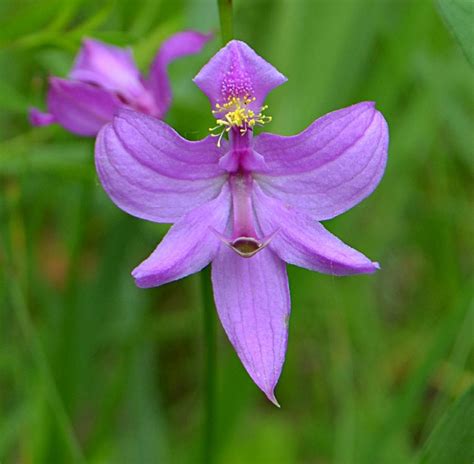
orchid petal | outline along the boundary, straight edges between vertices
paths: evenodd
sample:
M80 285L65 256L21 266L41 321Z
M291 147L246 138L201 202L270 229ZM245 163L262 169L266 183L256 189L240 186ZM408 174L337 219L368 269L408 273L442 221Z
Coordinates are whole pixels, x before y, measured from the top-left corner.
M109 45L93 39L84 39L82 47L77 57L69 77L75 80L91 83L104 88L112 92L120 94L129 99L133 99L140 96L144 90L139 71L134 61L131 50Z
M213 108L218 103L222 104L232 97L242 98L247 97L255 98L254 102L247 106L254 110L259 111L267 94L274 88L286 82L287 78L278 71L269 63L259 56L246 43L236 40L232 40L223 48L205 65L194 79L195 84L208 96Z
M30 108L28 114L29 120L32 125L37 127L50 125L56 122L56 118L51 113L43 112L36 108Z
M212 34L205 34L194 31L184 31L173 35L163 42L152 64L148 82L148 86L153 94L159 113L163 116L167 111L171 103L172 95L171 86L167 69L169 64L180 57L199 53L207 42L212 38Z
M96 165L99 177L106 191L114 202L123 210L137 217L157 222L175 222L188 212L216 197L219 193L226 179L218 163L220 152L224 147L218 148L211 136L193 143L181 137L171 128L163 122L142 114L123 109L112 124L106 126L99 134L96 144Z
M274 404L278 405L273 392L281 372L286 352L290 307L290 298L285 263L267 248L261 251L251 258L243 258L222 244L212 264L212 279L216 306L220 319L229 339L250 376L257 385Z
M69 131L85 136L92 136L97 134L101 127L112 119L114 114L120 106L119 100L112 94L104 90L92 85L79 82L70 81L54 77L50 79L50 88L48 94L48 110L53 115L55 120Z
M138 286L144 288L153 287L182 278L199 271L209 264L216 254L221 242L210 230L212 229L223 230L228 222L230 210L230 194L228 186L224 185L221 192L217 198L194 209L188 213L172 226L170 230L153 253L132 272Z
M312 270L333 275L346 275L375 272L379 267L378 263L373 262L361 253L345 244L321 225L306 214L265 195L259 187L255 185L254 192L254 203L259 224L264 233L278 229L268 246L272 250L283 260L288 263Z
M122 109L113 121L114 129L122 142L137 158L142 164L151 165L161 174L180 179L197 180L222 176L227 173L219 165L219 159L227 149L227 144L223 143L218 147L214 138L210 136L198 141L190 141L182 137L172 128L162 121L138 112Z
M260 134L255 140L254 149L265 158L266 167L256 177L264 191L286 203L308 211L314 219L321 220L332 218L353 207L370 194L378 184L384 172L387 158L388 138L388 130L386 122L380 112L375 109L373 103L365 102L329 114L317 120L303 132L297 135L288 137L269 134Z

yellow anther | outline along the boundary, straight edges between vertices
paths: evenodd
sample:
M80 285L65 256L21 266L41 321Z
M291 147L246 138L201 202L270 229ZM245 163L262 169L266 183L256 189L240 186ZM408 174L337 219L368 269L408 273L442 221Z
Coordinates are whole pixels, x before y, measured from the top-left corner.
M216 120L217 125L209 130L211 132L220 131L210 135L219 137L217 144L219 147L224 133L230 131L233 127L238 128L240 133L243 135L250 129L271 122L272 118L262 113L269 107L264 105L258 114L247 106L256 100L255 97L244 96L243 98L231 97L226 103L222 104L217 103L212 113L215 115L222 115L222 117Z

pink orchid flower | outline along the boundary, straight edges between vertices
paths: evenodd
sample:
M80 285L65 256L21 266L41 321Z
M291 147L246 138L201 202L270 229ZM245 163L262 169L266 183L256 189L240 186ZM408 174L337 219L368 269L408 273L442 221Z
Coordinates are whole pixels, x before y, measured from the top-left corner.
M268 92L286 81L285 77L243 42L231 41L212 58L193 80L210 99L217 122L218 142L211 136L198 141L188 141L163 122L132 111L123 111L100 131L96 144L96 165L100 179L107 193L118 206L130 214L150 221L175 223L149 258L139 265L132 273L139 287L154 287L185 277L212 263L212 280L217 311L229 339L252 379L276 405L274 389L281 373L286 351L290 302L286 263L333 275L371 273L379 268L378 264L344 243L325 229L319 222L337 216L356 205L373 191L382 177L387 160L388 134L387 124L372 102L363 102L328 114L318 119L297 136L282 136L264 133L254 137L253 128L270 120L264 113L263 102Z
M95 136L103 125L110 121L119 109L125 107L162 119L169 108L172 97L171 88L167 71L168 64L176 59L187 55L199 53L212 36L193 31L185 31L173 35L163 43L153 62L147 79L142 76L135 63L130 49L113 46L91 39L85 39L68 78L50 77L49 82L50 86L47 98L48 113L44 113L35 108L30 109L30 122L35 126L40 126L58 123L71 132L84 136Z

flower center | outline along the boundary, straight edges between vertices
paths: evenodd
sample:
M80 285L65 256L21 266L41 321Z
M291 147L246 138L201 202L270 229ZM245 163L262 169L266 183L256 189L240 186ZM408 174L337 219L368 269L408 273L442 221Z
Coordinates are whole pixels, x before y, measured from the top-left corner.
M226 103L222 104L217 103L215 108L212 112L214 116L222 116L217 119L217 125L209 130L212 136L219 137L217 145L219 146L224 133L229 131L233 128L237 128L242 136L250 129L251 130L256 126L261 126L272 121L272 117L268 116L263 113L268 107L267 105L263 106L257 113L248 106L255 101L255 97L252 98L248 96L240 97L231 96Z

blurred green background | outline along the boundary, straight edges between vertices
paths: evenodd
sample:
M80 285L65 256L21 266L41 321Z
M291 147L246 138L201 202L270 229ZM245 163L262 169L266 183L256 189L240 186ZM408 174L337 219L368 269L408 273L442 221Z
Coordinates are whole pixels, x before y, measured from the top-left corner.
M474 305L472 299L473 199L473 73L434 5L430 0L304 0L235 0L235 36L246 41L290 79L270 95L268 112L274 121L266 130L287 134L297 133L323 113L364 100L375 100L389 123L391 137L388 168L380 186L368 200L325 225L345 241L380 262L383 269L375 275L335 278L296 268L289 268L293 304L287 360L277 391L281 411L272 406L250 380L218 326L217 463L385 464L416 463L424 442L445 411L473 382ZM139 66L145 71L164 37L184 28L218 32L218 14L214 0L144 0L139 2L102 0L0 0L0 463L15 463L196 463L201 457L204 346L198 275L150 291L136 288L129 272L154 249L167 227L138 220L115 208L103 192L93 169L93 141L72 136L60 127L31 128L25 116L29 105L43 106L48 74L66 76L83 35L132 46ZM183 59L171 66L175 99L166 120L188 138L204 137L212 121L207 100L190 80L220 46L218 38L201 55Z

